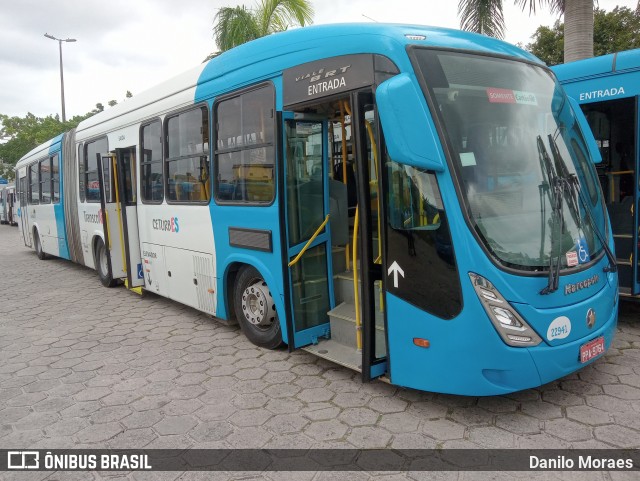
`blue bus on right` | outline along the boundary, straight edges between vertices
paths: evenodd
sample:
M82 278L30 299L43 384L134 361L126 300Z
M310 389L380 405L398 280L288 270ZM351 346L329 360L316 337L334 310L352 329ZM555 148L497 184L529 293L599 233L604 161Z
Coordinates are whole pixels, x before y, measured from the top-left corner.
M614 237L621 296L640 300L640 240L639 236L640 186L640 110L639 106L640 86L640 48L560 65L553 67L554 71L567 93L579 103L588 121L602 155L602 162L596 165L599 178L610 217Z

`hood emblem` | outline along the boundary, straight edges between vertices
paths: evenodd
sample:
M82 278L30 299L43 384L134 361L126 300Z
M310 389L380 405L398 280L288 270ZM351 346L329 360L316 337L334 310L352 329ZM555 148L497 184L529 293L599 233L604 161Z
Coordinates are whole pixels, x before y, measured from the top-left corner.
M594 327L596 320L596 314L594 310L595 309L590 308L587 313L586 317L586 321L587 325L590 329Z

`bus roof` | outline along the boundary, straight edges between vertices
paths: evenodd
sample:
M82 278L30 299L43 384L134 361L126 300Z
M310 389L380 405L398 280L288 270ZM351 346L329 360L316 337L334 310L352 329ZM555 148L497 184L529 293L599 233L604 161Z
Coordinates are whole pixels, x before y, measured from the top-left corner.
M625 73L636 70L640 70L640 49L634 49L591 58L559 65L552 68L561 82L575 82L589 79L617 74Z
M64 135L65 134L61 134L51 139L36 147L23 156L16 164L15 168L17 169L27 163L29 163L33 160L42 156L48 155L52 146L56 144L61 142Z
M137 95L80 123L77 129L78 136L83 137L82 132L112 119L143 108L158 100L181 93L241 70L247 69L244 82L254 82L262 78L267 78L282 69L323 58L356 53L390 53L405 49L407 45L438 47L503 55L543 64L539 59L524 50L502 41L482 35L451 29L413 25L366 23L309 26L267 36L242 45L223 53L209 61ZM228 89L239 88L235 78L229 81ZM197 93L201 94L211 89L202 89ZM201 99L191 97L192 102Z

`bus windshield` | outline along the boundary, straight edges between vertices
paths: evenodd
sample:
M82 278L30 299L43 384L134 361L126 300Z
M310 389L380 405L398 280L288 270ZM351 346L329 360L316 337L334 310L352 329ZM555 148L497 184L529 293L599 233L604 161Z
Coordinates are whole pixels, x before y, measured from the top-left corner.
M527 63L486 56L415 48L414 53L417 66L424 78L428 91L436 106L445 131L449 150L467 214L481 242L502 265L520 270L541 271L548 269L552 258L559 268L575 267L590 263L602 252L605 229L605 219L601 194L595 169L590 160L587 148L567 98L554 77L547 69Z

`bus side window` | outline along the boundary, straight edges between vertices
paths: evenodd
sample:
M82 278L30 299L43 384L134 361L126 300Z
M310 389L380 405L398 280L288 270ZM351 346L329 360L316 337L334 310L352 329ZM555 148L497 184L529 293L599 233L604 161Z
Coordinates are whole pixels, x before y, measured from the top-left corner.
M161 136L161 122L158 120L141 127L141 148L142 156L140 164L141 172L141 198L144 203L162 203L164 196L164 187L162 162L163 156Z
M238 203L253 203L268 204L273 201L275 194L275 92L272 84L267 84L222 100L215 105L215 117L218 123L216 131L216 159L215 166L216 200Z
M60 203L60 188L59 165L59 157L56 153L51 160L51 171L52 193L52 203Z
M431 280L427 291L420 283L405 282L397 284L387 282L387 288L389 292L442 319L452 319L462 310L462 292L455 257L453 244L437 180L434 174L411 166L400 164L388 158L387 152L385 161L388 187L387 198L387 209L388 213L386 257L389 263L395 262L403 269L405 280L418 279L428 275Z
M97 155L99 154L104 155L108 153L108 142L106 137L85 144L84 153L85 151L85 182L86 200L89 202L100 202L100 189L98 173ZM108 187L110 180L105 177L105 183Z
M415 168L399 164L391 161L388 165L389 173L389 222L393 229L416 230L437 230L440 226L440 212L443 207L436 181L433 174L424 173Z
M40 180L41 204L47 204L51 203L51 158L46 158L39 163L40 173Z
M207 186L210 181L208 155L208 112L206 107L199 107L168 118L165 127L167 132L166 167L168 181L167 200L177 202L202 204L209 202L209 190Z
M39 173L39 163L33 163L29 168L29 190L30 194L29 196L30 204L39 204L40 200L40 194L39 189L40 185L38 171Z

